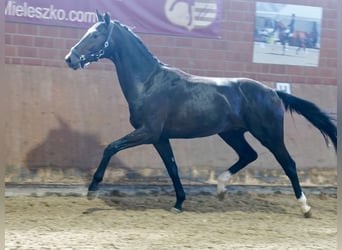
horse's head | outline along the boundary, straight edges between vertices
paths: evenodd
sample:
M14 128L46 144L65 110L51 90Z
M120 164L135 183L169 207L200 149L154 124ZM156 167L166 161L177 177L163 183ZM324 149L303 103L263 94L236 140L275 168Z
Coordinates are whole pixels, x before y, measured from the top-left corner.
M69 53L66 55L65 60L69 67L75 70L79 68L83 68L90 63L97 61L101 58L106 57L106 54L110 47L111 37L114 25L111 21L108 13L101 15L96 11L98 22L91 27L81 39L78 43L71 48Z
M275 24L277 28L278 28L280 32L284 31L286 28L285 24L281 21L278 19L276 19Z

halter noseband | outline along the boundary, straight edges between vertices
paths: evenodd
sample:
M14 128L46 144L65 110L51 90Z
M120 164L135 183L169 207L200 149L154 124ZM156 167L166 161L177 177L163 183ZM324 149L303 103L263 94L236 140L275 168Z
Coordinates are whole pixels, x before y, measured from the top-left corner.
M114 23L110 22L111 26L111 27L105 42L104 43L103 48L100 49L95 52L91 52L87 54L82 54L77 51L75 47L74 46L71 50L71 53L75 55L75 56L79 58L80 62L82 68L87 64L91 62L98 61L105 53L109 46L109 41L110 41L114 26Z

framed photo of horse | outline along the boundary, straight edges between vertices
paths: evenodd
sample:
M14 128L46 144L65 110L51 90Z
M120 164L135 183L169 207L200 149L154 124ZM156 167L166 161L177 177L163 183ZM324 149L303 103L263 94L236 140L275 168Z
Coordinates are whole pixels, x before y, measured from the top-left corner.
M319 62L321 26L322 14L322 8L309 6L261 2L256 2L256 8L254 38L253 63L281 64L288 65L313 66L317 67Z

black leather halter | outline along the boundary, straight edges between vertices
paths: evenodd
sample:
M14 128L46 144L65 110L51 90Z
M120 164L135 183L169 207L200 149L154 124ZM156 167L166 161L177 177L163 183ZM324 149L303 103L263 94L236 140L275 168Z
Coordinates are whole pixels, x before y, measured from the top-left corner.
M83 68L83 67L91 62L97 61L101 58L102 58L109 46L109 41L110 41L114 26L114 24L115 23L111 22L110 23L111 26L107 37L102 48L94 52L91 52L87 54L80 54L74 46L71 50L71 53L75 55L75 56L79 58L81 67Z

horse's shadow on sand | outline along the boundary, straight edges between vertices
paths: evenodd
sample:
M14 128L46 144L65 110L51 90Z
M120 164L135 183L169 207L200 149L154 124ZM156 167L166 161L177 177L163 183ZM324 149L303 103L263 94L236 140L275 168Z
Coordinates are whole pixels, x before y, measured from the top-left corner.
M283 202L278 199L275 201L272 200L273 195L241 193L233 193L235 194L228 193L224 200L219 200L215 195L209 194L204 194L188 195L187 199L184 203L183 211L186 212L207 213L224 212L237 212L237 211L249 213L269 213L284 214L288 213L285 208L288 206L294 206L297 204L288 204L288 202L284 201ZM171 209L174 204L175 200L174 194L163 194L128 196L117 193L111 196L98 197L104 202L107 207L88 208L83 214L92 214L100 211L109 210L113 210L126 211L124 210L136 211L157 210L172 211Z

